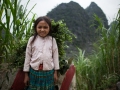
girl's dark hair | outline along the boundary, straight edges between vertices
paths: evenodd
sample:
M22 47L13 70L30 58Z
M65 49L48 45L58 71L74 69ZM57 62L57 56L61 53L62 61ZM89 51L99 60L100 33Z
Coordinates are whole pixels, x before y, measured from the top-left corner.
M36 38L36 37L38 34L36 28L39 22L41 21L45 21L49 26L50 30L48 34L49 35L51 35L52 28L51 23L51 21L49 17L45 16L40 16L42 17L39 17L35 20L33 25L34 35L32 42L31 40L31 45L33 43Z

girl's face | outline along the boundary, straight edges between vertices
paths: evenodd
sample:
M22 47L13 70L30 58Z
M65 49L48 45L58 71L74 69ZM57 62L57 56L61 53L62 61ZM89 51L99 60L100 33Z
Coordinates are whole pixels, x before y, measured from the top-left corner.
M39 36L43 37L47 36L50 30L50 28L48 24L44 21L41 21L37 24L36 29Z

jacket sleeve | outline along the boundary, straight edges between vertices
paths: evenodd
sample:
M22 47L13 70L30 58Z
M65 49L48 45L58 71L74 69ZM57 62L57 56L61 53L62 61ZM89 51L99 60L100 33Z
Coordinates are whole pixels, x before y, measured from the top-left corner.
M32 54L32 52L31 48L32 50L31 45L32 37L30 37L28 41L25 54L25 58L23 70L25 72L29 72L30 66L30 62Z
M53 38L53 59L54 65L54 69L57 70L60 68L59 65L59 57L58 48L55 38Z

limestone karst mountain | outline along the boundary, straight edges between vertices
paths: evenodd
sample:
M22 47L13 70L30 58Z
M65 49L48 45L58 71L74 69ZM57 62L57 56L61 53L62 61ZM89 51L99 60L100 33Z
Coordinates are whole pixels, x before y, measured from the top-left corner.
M77 38L75 39L73 39L73 43L69 44L70 48L66 50L68 54L72 53L69 51L76 52L77 48L76 50L76 47L82 48L80 49L87 51L85 52L89 54L91 53L93 49L92 44L96 39L98 35L97 36L95 27L91 27L91 26L93 23L94 22L90 22L94 19L93 16L94 13L102 18L104 23L108 29L108 25L107 21L108 22L104 13L98 5L93 2L91 2L90 6L89 6L85 9L82 7L77 3L73 1L68 2L70 3L62 3L57 6L49 12L47 14L50 18L56 20L54 21L64 20L64 21L69 29Z

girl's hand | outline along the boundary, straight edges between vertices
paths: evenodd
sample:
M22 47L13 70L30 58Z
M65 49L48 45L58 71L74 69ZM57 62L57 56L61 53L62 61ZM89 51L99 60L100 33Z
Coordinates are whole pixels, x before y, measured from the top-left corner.
M28 86L29 84L29 77L27 72L25 72L25 76L24 81L25 86Z
M58 78L57 71L55 69L54 76L54 82L57 83Z

